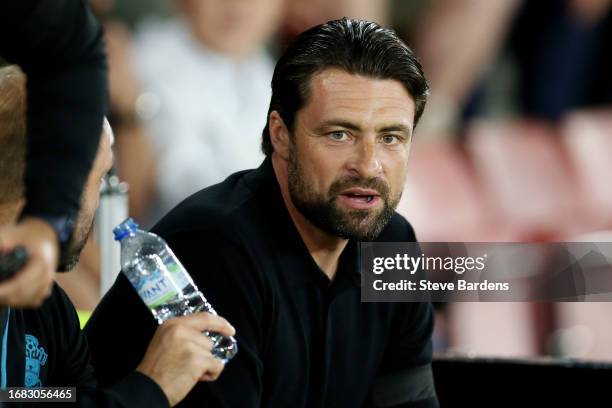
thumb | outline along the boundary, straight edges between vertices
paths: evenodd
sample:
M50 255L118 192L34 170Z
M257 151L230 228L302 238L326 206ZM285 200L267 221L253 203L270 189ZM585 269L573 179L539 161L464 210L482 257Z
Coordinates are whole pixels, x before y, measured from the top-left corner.
M3 255L9 252L16 246L14 234L14 230L10 227L0 227L0 255Z

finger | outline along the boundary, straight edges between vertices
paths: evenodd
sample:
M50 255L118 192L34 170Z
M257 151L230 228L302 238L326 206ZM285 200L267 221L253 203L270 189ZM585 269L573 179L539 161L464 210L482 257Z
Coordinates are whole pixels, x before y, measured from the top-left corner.
M213 356L211 356L206 359L206 370L200 378L201 381L214 381L218 378L225 367L225 364L219 359Z
M27 298L38 289L31 285L34 281L36 274L36 261L29 261L22 269L18 271L10 278L0 284L0 299L5 300L14 306L18 305L17 299L27 302Z
M181 350L198 354L202 354L206 355L210 353L213 347L212 341L205 335L201 332L177 321L172 324L167 324L171 322L169 320L157 329L154 337L165 349L172 350Z
M235 335L235 329L227 320L219 316L213 315L207 312L200 312L187 316L183 316L173 319L175 324L184 324L198 331L211 331L219 333L225 336L231 336Z
M0 229L0 255L3 255L13 250L16 245L13 238L13 235L8 228L3 228L5 229Z
M8 288L8 293L6 296L8 304L17 307L37 307L41 305L43 301L48 295L49 291L44 279L39 278L38 273L30 271L25 271L14 278L15 282L8 282L13 286Z
M0 285L0 302L15 306L38 306L49 292L50 287L52 283L49 272L45 270L46 266L43 262L37 259L31 259L16 275Z
M197 346L203 348L208 354L213 349L213 343L208 336L204 335L201 331L191 328L187 328L188 330L186 336L189 340L194 342Z
M39 306L50 296L52 292L54 279L50 278L47 282L47 284L40 284L40 290L35 293L32 299L32 302L36 302L32 306Z

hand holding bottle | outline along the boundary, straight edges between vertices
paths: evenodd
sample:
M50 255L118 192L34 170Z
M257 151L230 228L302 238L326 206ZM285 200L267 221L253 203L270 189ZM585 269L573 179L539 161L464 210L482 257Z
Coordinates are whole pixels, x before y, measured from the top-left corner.
M208 337L200 334L204 331L211 331L229 337L235 334L234 328L224 319L206 312L202 312L180 317L172 318L163 323L156 331L151 341L144 357L137 370L153 379L164 392L171 406L173 406L182 400L198 381L213 381L217 379L223 370L225 365L223 361L212 354L213 344Z

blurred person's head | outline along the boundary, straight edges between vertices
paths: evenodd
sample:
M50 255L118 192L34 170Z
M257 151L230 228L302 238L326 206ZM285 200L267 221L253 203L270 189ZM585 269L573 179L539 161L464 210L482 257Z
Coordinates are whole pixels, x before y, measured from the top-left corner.
M195 37L205 46L217 52L234 57L240 57L247 55L263 46L277 29L281 18L284 0L176 0L183 15L188 22Z
M326 23L302 33L281 57L274 71L268 124L263 133L262 148L265 154L281 161L286 167L286 181L291 203L310 222L320 229L334 236L362 240L374 239L389 221L401 197L406 175L408 155L414 127L423 112L428 92L428 85L420 65L412 52L392 31L366 21L342 19Z
M95 15L99 18L105 16L109 14L113 8L114 4L114 0L89 0L89 4L91 9Z
M15 65L0 68L0 223L12 222L16 217L23 204L26 148L26 82L24 73Z
M88 239L91 233L95 214L99 203L101 186L105 175L111 170L113 163L113 154L112 150L113 138L112 130L106 118L104 120L102 132L96 156L93 164L85 184L81 198L80 209L76 220L74 229L66 250L59 262L59 266L60 271L68 271L74 268L79 260L80 254Z
M15 66L0 68L0 224L7 224L15 221L25 203L24 196L24 176L26 163L25 156L27 140L26 133L26 76ZM73 234L68 245L68 249L60 260L60 270L71 270L78 261L80 253L91 231L94 215L99 203L102 178L111 169L113 160L112 145L112 129L105 118L98 150L92 168L88 176L81 198L81 206L77 218Z
M385 0L287 0L286 9L283 20L283 29L288 35L288 39L291 39L300 33L314 26L325 22L331 20L339 19L343 17L373 21L382 25L386 25L389 16L390 0Z

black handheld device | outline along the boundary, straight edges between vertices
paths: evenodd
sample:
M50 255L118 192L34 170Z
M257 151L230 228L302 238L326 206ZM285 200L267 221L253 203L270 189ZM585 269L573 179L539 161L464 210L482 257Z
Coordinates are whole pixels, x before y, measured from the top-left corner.
M16 248L10 252L0 257L0 282L8 279L11 277L26 264L28 258L28 254L25 248L20 246Z

